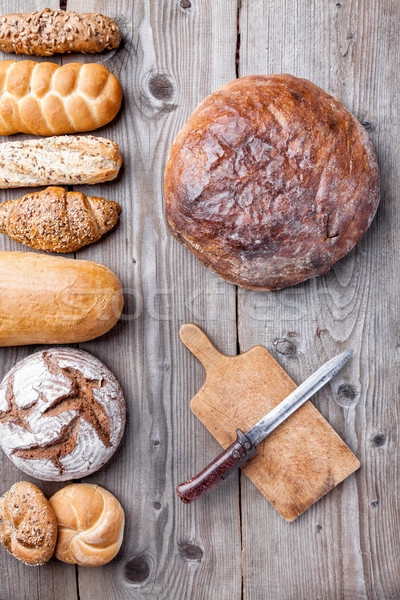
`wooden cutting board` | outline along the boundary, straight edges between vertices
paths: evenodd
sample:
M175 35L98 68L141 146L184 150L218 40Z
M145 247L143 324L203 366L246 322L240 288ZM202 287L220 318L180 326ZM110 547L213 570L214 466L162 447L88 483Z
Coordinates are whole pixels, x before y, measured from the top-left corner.
M287 521L292 521L315 502L360 467L360 462L309 400L262 442L257 446L258 452L255 458L243 467L243 471ZM264 346L256 346L244 353L236 356L227 356L220 353L200 328L193 324L184 324L180 331L181 341L200 360L206 371L206 380L202 388L191 401L191 409L224 449L234 441L236 428L246 431L297 387Z

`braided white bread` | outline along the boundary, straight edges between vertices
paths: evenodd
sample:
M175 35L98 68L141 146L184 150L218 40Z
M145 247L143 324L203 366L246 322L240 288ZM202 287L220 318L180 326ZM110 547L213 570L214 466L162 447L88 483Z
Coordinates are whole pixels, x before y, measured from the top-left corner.
M8 135L20 132L45 136L88 131L104 126L116 116L122 102L122 91L119 80L102 65L95 63L84 64L78 63L71 63L61 66L48 62L37 63L33 61L0 61L0 135Z

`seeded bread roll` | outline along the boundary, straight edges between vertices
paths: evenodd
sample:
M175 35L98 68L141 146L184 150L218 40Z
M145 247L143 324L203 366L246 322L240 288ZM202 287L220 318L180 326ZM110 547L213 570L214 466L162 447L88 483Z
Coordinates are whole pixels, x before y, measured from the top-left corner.
M5 377L0 386L0 443L3 450L19 469L40 480L65 480L82 478L100 469L111 457L120 443L125 425L125 403L123 393L116 378L103 363L89 353L71 348L55 348L33 354L18 362Z
M49 187L44 190L27 194L20 199L8 201L0 205L0 233L6 233L13 239L34 249L50 252L65 253L74 252L86 245L96 242L117 223L120 212L120 206L115 202L98 197L89 197L79 192L70 192L60 187Z
M60 490L51 497L49 501L56 515L58 526L58 540L55 551L55 557L61 561L91 567L104 565L112 560L118 552L122 542L124 530L124 511L118 500L107 490L97 485L81 483L82 484L72 484Z
M69 63L62 66L49 62L38 63L30 60L22 61L0 61L0 135L9 135L20 132L30 134L47 136L89 131L103 126L112 120L118 112L122 101L122 90L118 79L102 65L97 63Z
M22 481L15 484L0 500L1 542L10 553L18 559L28 565L37 566L46 563L53 555L57 537L57 524L56 517L52 508L40 489L31 483Z
M72 11L55 10L47 9L27 14L10 14L0 17L0 50L7 53L12 52L19 54L46 56L50 56L57 53L68 53L72 52L95 53L101 52L106 49L118 48L121 41L121 33L117 24L108 17L97 13L90 13L78 14Z
M338 100L307 80L285 74L245 76L228 83L205 99L195 111L174 141L165 173L165 200L166 220L171 234L205 265L229 282L253 290L273 290L296 284L328 271L335 262L345 256L360 239L371 223L379 202L379 171L372 143L363 127Z
M116 178L122 163L122 159L117 143L105 138L90 136L59 136L15 142L0 143L0 188L32 187L61 184L65 185L94 184L112 180Z

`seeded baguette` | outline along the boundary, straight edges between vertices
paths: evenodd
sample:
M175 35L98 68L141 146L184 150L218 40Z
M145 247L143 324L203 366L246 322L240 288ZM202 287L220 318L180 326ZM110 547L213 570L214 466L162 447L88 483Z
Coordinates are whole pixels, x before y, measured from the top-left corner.
M72 11L55 10L47 9L27 14L8 14L0 17L0 50L9 53L44 56L50 56L57 53L68 53L72 52L95 53L101 52L106 49L118 48L121 41L121 33L117 24L108 17L97 13L90 13L78 14Z
M0 188L14 188L32 186L92 184L113 180L117 177L122 161L117 143L108 139L90 136L59 136L15 142L0 143Z
M6 60L0 62L0 135L10 135L16 133L23 133L48 136L90 131L106 125L118 114L122 100L122 90L119 81L104 65L97 63L68 63L60 66L52 62L37 62L29 60L18 61Z

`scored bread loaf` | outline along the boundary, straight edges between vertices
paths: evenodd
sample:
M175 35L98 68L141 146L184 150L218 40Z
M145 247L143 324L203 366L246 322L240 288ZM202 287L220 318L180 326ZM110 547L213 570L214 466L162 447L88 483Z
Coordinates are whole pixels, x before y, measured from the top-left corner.
M55 513L41 490L29 482L21 481L16 483L0 499L1 542L10 553L25 564L33 566L38 566L47 562L53 554L57 537L57 523Z
M111 458L120 442L125 428L126 410L123 392L116 378L101 361L89 353L68 347L43 350L29 355L15 365L5 376L0 385L0 446L8 458L21 470L30 476L49 481L79 479L97 471Z
M104 266L91 261L70 259L29 252L14 252L2 251L0 255L0 346L11 346L29 344L58 344L77 343L93 339L109 331L116 323L121 315L123 304L123 295L121 282L111 270Z
M58 53L80 52L87 53L97 53L107 49L113 49L119 47L121 40L121 33L117 24L108 17L97 13L90 13L78 14L72 11L46 9L27 14L8 14L0 17L0 49L4 52L14 52L18 54L49 56Z
M114 118L118 112L122 101L122 90L118 79L103 65L95 63L84 64L80 63L69 63L62 66L49 62L38 63L30 60L18 61L0 61L0 135L8 135L21 132L30 134L46 136L88 131L104 126Z
M104 565L112 560L118 552L122 542L124 529L124 511L118 500L107 490L97 485L83 483L68 485L54 494L49 500L57 518L58 528L58 538L54 555L61 561L91 567Z
M66 185L91 184L114 180L117 176L122 163L122 159L117 143L108 139L89 135L85 136L59 136L15 142L8 142L0 144L0 188L11 188L62 184Z
M19 199L7 201L0 205L0 233L6 233L14 240L37 250L62 253L73 252L86 245L96 242L104 234L114 227L117 222L121 207L115 202L96 197L89 197L80 192L70 192L60 187L49 187L44 190L27 194Z

